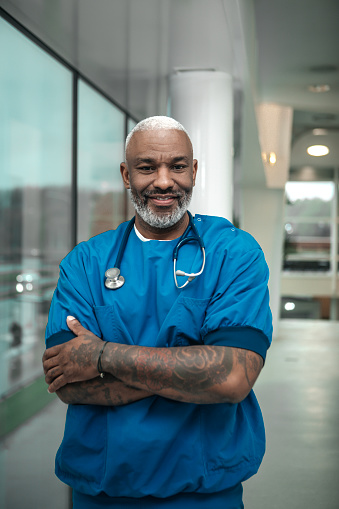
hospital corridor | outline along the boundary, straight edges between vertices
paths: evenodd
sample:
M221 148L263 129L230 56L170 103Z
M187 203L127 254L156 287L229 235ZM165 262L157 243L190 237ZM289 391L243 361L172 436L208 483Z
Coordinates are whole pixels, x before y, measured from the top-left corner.
M243 483L244 509L339 509L339 0L0 0L0 509L72 509L72 489L58 478L74 486L74 507L111 503L152 504L160 491L165 506L184 500L219 503L241 507L241 481L258 469L266 445L265 455L258 472ZM41 361L48 344L66 352L67 366L73 361L85 385L64 387L69 407L48 391ZM86 324L92 354L90 367L65 344L75 335L68 315ZM66 373L49 349L44 358L48 384ZM133 362L126 362L127 345L135 346ZM254 386L255 399L250 390L264 359L264 366ZM65 437L55 470L55 458L66 428Z

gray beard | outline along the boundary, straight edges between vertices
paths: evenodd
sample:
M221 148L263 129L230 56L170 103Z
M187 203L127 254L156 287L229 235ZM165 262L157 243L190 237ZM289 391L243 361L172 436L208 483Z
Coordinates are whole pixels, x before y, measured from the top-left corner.
M163 229L168 228L173 226L180 221L186 212L190 203L192 195L192 191L186 193L178 199L178 204L175 210L171 212L167 213L157 214L151 210L148 206L147 201L145 202L131 190L129 194L132 203L136 211L143 221L152 227Z

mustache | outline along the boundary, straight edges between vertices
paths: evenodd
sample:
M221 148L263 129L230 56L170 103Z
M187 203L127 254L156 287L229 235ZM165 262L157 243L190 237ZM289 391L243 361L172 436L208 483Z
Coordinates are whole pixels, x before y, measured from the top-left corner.
M184 192L172 191L169 189L168 190L162 191L146 191L142 196L146 198L151 196L158 195L156 196L165 195L171 195L171 196L180 198L184 196L185 193Z

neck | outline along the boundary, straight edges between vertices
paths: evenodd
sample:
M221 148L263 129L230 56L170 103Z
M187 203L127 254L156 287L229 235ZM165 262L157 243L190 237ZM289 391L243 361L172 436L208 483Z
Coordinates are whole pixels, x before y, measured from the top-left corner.
M179 237L183 234L187 227L189 223L189 217L187 211L182 218L174 225L168 228L157 228L151 226L147 223L136 213L135 224L138 230L145 238L155 240L171 240L175 239Z

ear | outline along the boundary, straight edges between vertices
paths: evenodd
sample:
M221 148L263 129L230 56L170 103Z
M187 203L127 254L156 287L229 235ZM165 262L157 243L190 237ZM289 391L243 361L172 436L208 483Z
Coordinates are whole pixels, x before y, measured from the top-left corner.
M123 182L126 189L130 189L130 185L129 172L127 166L128 165L124 162L120 164L120 170Z
M197 174L198 166L198 162L195 158L193 161L193 187L195 186L196 174Z

